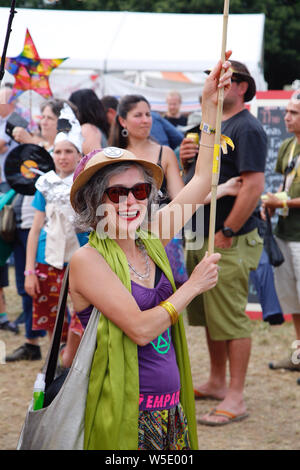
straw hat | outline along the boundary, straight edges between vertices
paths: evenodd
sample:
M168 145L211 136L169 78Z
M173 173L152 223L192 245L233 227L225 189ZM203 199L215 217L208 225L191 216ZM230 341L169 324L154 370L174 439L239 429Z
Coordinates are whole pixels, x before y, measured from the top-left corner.
M146 169L150 170L156 183L158 190L163 182L163 171L161 167L153 163L137 157L134 154L127 150L115 147L108 147L101 150L92 152L82 159L74 173L74 179L70 194L71 205L74 206L74 200L76 192L88 182L92 176L102 168L109 165L125 162L131 162L138 163Z

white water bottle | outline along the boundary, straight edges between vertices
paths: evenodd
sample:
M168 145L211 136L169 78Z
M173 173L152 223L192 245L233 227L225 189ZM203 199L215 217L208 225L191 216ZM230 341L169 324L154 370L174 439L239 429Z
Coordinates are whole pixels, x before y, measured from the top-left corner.
M35 411L40 409L43 408L44 399L45 383L45 378L43 373L38 373L34 384L33 397L33 410Z

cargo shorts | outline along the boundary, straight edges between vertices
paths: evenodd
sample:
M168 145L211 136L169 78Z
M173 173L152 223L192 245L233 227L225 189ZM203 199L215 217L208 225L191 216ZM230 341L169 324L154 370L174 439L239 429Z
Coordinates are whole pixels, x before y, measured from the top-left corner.
M215 252L219 252L222 255L219 263L220 268L218 281L216 286L193 299L187 308L189 324L193 326L207 326L211 340L221 340L219 341L251 337L252 328L251 321L245 312L248 299L248 287L250 271L257 268L263 248L263 241L259 235L256 229L244 235L233 237L233 242L231 248L227 249L220 249L215 247ZM188 273L190 274L203 257L208 249L208 240L206 237L202 248L198 250L187 250L186 255L186 264Z

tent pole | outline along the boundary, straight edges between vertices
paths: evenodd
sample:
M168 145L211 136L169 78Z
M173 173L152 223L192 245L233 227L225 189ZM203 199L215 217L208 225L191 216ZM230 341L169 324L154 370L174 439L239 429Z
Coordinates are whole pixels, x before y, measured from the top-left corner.
M1 59L0 70L0 86L1 88L1 83L4 76L5 70L5 66L6 54L10 36L12 23L15 13L17 13L15 9L15 5L16 1L12 0L11 5L10 13L8 23L6 35Z

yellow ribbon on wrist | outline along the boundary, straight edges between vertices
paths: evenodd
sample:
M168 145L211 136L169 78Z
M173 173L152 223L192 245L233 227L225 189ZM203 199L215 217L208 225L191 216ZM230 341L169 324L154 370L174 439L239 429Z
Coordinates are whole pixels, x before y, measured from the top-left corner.
M159 306L163 307L167 312L169 315L171 319L171 324L174 325L178 320L179 315L176 309L172 303L168 301L163 301L159 303Z

